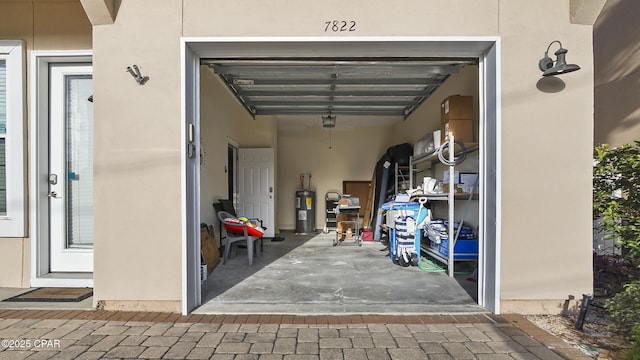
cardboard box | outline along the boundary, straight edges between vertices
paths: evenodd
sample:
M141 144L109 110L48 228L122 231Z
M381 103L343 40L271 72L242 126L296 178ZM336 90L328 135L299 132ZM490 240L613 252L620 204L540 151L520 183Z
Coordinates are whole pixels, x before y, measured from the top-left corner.
M207 276L211 275L216 266L221 262L221 259L216 238L215 237L214 229L212 225L203 224L201 227L201 235L200 239L201 253L201 257L205 264L206 273L203 277L201 273L201 279L206 280Z
M441 104L441 110L442 118L443 122L450 119L473 119L473 96L467 96L455 95L447 97Z
M441 192L445 194L448 194L449 190L449 184L447 183L442 183L441 186ZM462 186L461 184L456 184L454 194L461 194L463 193Z
M356 219L354 214L346 214L342 213L337 215L337 232L346 235L349 239L353 233L355 224L351 222Z
M463 184L455 184L455 190L454 194L471 194L470 190L474 192L473 193L477 195L478 193L478 188L476 185L475 187L471 186L467 186ZM447 194L448 194L449 190L449 184L441 184L441 192Z
M450 120L442 125L443 126L441 138L442 142L446 141L450 132L453 133L455 140L461 141L465 143L469 143L473 142L473 120L465 120L458 119L454 120Z
M455 95L447 98L441 103L441 143L445 142L450 132L454 134L455 139L464 142L473 142L473 96L467 96Z

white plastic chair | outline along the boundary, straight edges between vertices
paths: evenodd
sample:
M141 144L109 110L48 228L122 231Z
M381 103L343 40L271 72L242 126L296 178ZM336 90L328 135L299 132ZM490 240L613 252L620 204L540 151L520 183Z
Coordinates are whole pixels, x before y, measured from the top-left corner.
M223 264L225 264L230 252L232 257L235 256L238 241L246 241L246 244L248 252L248 262L250 266L253 262L254 250L255 249L256 256L260 257L260 248L255 246L256 240L263 239L260 237L248 235L248 225L245 223L240 221L233 215L225 211L218 211L217 216L226 230L226 243L223 258ZM235 221L231 222L228 220L234 220L239 221L236 223ZM230 228L237 231L230 231L229 228ZM233 250L229 250L232 248L233 246Z

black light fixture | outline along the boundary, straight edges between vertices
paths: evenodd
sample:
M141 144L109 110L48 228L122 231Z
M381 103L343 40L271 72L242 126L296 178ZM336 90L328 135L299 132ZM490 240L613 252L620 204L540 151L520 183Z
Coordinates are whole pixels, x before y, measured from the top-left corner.
M544 54L543 58L539 60L539 69L543 72L543 76L547 76L558 75L578 70L581 68L575 64L566 64L566 56L567 50L563 48L561 42L557 40L550 43L547 49ZM549 49L555 42L561 47L554 53L557 58L555 62L548 56Z
M336 123L336 116L329 113L329 115L321 116L322 120L322 124L323 128L331 128L335 127Z
M143 85L149 80L149 76L143 76L138 66L134 64L134 65L126 67L126 71L129 72L139 85Z

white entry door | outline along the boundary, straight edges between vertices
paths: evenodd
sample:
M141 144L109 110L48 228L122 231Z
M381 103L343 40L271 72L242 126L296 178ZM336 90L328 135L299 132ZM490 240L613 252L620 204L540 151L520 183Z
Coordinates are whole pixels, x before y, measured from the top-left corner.
M49 185L50 247L50 272L93 272L93 106L91 97L93 92L91 66L67 65L52 65L50 69L49 167L48 181Z
M252 218L257 218L262 220L264 225L267 229L264 235L266 237L273 237L275 233L275 214L274 171L274 152L272 148L239 148L239 177L238 202L237 215Z

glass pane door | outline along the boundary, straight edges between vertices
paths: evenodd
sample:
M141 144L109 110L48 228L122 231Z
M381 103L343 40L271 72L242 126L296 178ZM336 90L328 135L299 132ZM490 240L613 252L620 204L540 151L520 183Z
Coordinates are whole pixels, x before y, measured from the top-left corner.
M67 223L67 248L80 247L93 247L93 128L93 111L92 104L88 100L92 93L92 75L67 75L65 79L65 95L66 100L65 111L65 129L66 143L65 160L67 179L66 203Z
M49 208L51 257L50 268L51 272L91 272L93 268L93 248L94 236L93 201L93 104L89 98L93 95L91 66L71 65L60 64L50 67L49 171L49 176L42 181L48 181L49 192L48 196Z

